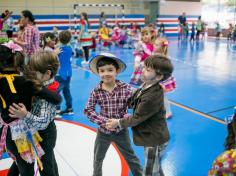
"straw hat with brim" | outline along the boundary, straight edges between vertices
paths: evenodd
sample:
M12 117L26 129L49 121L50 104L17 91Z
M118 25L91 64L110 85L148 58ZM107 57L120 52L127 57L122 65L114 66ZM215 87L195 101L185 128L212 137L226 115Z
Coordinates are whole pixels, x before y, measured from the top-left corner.
M92 72L97 75L98 75L97 66L96 68L97 64L97 63L100 59L105 57L110 58L114 60L118 63L119 67L118 73L119 73L123 72L126 68L126 64L121 60L114 55L110 53L100 53L100 54L91 59L89 63L89 67Z

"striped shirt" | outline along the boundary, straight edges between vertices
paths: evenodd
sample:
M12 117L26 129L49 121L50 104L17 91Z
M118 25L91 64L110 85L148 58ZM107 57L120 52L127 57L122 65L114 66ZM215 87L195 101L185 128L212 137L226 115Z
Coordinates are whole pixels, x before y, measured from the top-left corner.
M92 91L85 109L84 110L84 114L88 117L90 121L99 125L99 130L104 133L109 134L113 132L105 128L106 121L111 118L120 119L124 118L127 116L128 104L128 99L132 94L132 90L131 86L127 84L120 81L116 81L116 86L111 93L103 89L102 88L102 82ZM100 108L100 112L96 112L95 108L98 104ZM115 129L115 133L119 133L122 129L118 127L118 128Z

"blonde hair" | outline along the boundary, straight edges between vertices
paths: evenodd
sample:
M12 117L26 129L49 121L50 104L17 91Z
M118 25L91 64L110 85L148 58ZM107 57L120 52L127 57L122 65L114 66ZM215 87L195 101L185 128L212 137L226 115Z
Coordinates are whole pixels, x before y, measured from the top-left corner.
M167 55L168 53L168 40L166 38L162 37L158 37L155 41L156 42L160 42L161 44L162 53L159 54L162 54Z
M153 28L149 27L145 27L141 30L141 34L142 36L146 33L150 33L151 35L151 42L153 43L155 41L156 37L155 30Z

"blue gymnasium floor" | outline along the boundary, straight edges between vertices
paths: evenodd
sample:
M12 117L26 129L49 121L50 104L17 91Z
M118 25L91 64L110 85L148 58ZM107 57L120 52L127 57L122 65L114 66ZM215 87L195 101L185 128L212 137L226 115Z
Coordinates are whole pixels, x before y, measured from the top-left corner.
M169 99L172 103L173 118L168 120L168 124L171 135L171 139L163 160L163 168L166 176L206 176L213 161L223 150L223 146L226 133L226 127L223 121L225 117L233 113L233 108L236 104L235 92L236 88L236 72L235 68L236 62L236 55L230 50L230 46L224 41L216 41L212 39L208 39L208 41L203 41L191 43L187 41L178 41L170 38L169 53L175 66L174 75L177 81L177 89L172 93L168 94ZM96 127L83 115L83 109L89 96L91 90L96 86L99 81L98 77L92 74L85 68L80 66L73 69L73 76L71 84L71 89L73 97L73 106L75 113L73 116L63 116L64 119L81 123L92 127ZM119 75L118 79L128 82L133 69L133 59L132 50L126 49L111 48L109 51L115 54L126 62L127 68L125 72ZM142 166L144 163L143 148L134 146L135 151L140 159ZM77 60L78 66L82 60ZM91 56L96 54L91 52Z
M223 121L225 117L233 114L233 108L236 104L235 92L236 88L236 70L234 69L236 64L236 53L232 51L232 47L224 41L216 41L212 39L207 41L196 42L191 44L185 40L179 42L174 39L170 39L169 52L175 68L174 75L177 81L177 88L173 93L167 94L172 105L173 118L168 120L168 125L171 135L171 139L164 156L163 161L163 169L166 176L206 176L211 166L214 159L224 150L223 146L226 134L226 127ZM79 59L72 61L78 65L73 70L73 75L71 83L71 90L73 98L73 106L75 114L71 116L64 116L63 120L75 122L77 126L59 121L57 122L58 128L58 139L55 151L59 165L60 175L75 176L73 175L87 176L91 175L92 161L93 142L89 144L86 140L91 138L90 142L95 139L95 135L90 135L91 130L86 131L84 127L97 128L83 115L83 109L88 99L90 92L99 82L99 78L91 73L87 68L81 67L80 62L83 61ZM132 50L128 49L111 48L111 52L124 60L127 65L127 70L120 75L117 78L129 83L130 76L133 70L133 59ZM114 171L114 169L120 170L120 162L111 166L116 157L116 153L112 152L106 157L108 162L104 163L105 170L109 169ZM143 148L132 145L142 164L144 166L144 161ZM0 176L1 174L1 168L8 169L11 163L6 157L0 164ZM127 176L124 171L123 174L103 174L111 176ZM90 169L86 170L88 163ZM95 53L91 53L91 57L95 55ZM83 144L87 144L85 148Z

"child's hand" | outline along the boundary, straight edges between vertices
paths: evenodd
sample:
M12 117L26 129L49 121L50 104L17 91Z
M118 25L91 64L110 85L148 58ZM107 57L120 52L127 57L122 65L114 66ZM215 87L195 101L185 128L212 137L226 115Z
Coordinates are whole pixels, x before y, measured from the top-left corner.
M102 127L110 131L117 131L115 129L111 129L107 128L106 123L102 124L99 126Z
M27 114L27 110L25 106L23 105L25 104L19 103L18 105L14 103L9 107L9 112L10 112L9 116L13 118L24 118Z
M119 119L109 119L106 124L106 128L110 130L111 129L115 129L119 124Z

